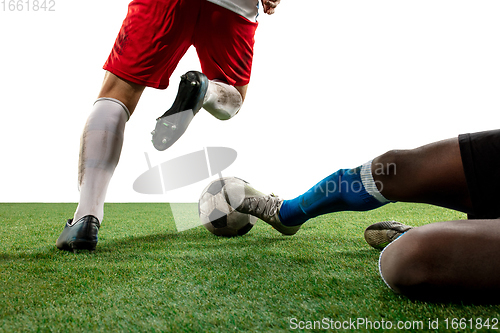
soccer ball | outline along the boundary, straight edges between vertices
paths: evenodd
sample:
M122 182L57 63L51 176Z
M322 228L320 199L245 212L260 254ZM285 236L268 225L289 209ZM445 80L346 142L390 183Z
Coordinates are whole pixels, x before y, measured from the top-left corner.
M241 236L249 232L256 223L258 219L251 215L238 212L227 201L225 195L225 190L226 184L232 183L234 189L241 190L242 195L244 195L244 186L247 182L235 177L224 177L213 181L204 189L200 197L198 205L198 210L201 223L212 233L218 236L229 237Z

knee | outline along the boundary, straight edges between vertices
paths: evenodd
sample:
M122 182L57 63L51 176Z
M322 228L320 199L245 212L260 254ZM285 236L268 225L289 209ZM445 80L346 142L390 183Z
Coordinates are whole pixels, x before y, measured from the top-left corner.
M383 279L390 288L397 293L409 296L417 295L423 286L427 285L431 276L429 267L428 252L425 246L425 242L421 241L422 236L418 227L409 231L404 235L385 249L381 255L380 260L380 273Z
M396 202L402 198L400 197L405 195L404 190L399 181L402 177L399 175L405 172L405 168L407 168L409 156L408 154L409 150L391 150L374 159L372 162L372 174L379 190L385 198Z
M402 163L407 152L406 150L391 150L374 159L372 163L372 172L373 176L392 177L397 175L398 170L398 166Z
M219 120L228 120L238 113L243 103L243 96L239 90L235 87L223 82L214 80L209 82L209 86L203 103L203 108Z
M145 86L134 83L121 78L109 72L106 72L102 86L97 98L110 98L118 100L124 104L132 115L145 88Z

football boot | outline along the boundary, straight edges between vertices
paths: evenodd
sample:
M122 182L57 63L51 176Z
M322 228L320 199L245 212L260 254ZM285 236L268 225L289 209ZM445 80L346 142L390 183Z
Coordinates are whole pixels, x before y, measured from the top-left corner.
M364 237L367 243L371 246L377 249L382 250L388 245L395 240L404 233L409 230L413 228L413 227L405 225L401 223L393 221L385 221L383 222L379 222L371 225L366 229L364 233Z
M209 82L207 77L202 73L195 71L190 71L181 76L181 80L176 98L171 108L157 119L156 126L152 134L152 143L157 150L162 151L170 147L183 135L191 121L198 111L202 108L204 100L208 87Z
M233 208L239 212L252 215L271 225L275 229L284 235L294 235L300 229L301 225L295 226L287 226L281 223L279 216L279 213L283 200L273 194L269 195L266 195L256 190L246 183L245 182L243 189L238 188L232 184L226 184L225 190L226 200Z
M98 241L98 236L97 236L100 224L97 218L91 215L87 215L74 222L72 218L68 220L62 233L56 241L56 246L61 250L66 250L70 251L79 250L85 250L94 251Z

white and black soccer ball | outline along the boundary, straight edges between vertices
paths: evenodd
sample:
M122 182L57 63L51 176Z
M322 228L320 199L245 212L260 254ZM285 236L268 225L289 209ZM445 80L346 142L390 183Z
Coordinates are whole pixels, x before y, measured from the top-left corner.
M227 202L225 194L225 188L227 184L231 184L233 190L241 191L243 197L244 195L244 186L247 182L238 178L232 177L224 177L213 181L204 189L200 197L198 205L198 210L201 223L212 233L218 236L229 237L242 236L249 232L256 223L258 219L251 215L238 212Z

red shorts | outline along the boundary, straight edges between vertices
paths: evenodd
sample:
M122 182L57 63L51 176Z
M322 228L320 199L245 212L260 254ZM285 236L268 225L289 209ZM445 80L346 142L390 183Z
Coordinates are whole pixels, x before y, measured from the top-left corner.
M170 77L181 59L191 45L195 46L203 72L210 80L218 79L236 86L243 86L249 83L253 57L254 35L258 25L229 10L205 0L134 0L129 4L128 12L111 52L103 68L108 71L124 79L138 84L161 89L168 88Z

